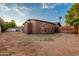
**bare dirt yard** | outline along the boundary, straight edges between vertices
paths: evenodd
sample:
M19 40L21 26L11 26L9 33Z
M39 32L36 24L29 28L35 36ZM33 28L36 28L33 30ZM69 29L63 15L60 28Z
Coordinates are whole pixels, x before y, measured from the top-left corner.
M66 55L64 56L69 56L74 55L72 56L78 55L79 57L79 33L78 35L74 34L64 33L48 34L33 34L29 35L19 32L4 32L6 33L1 33L0 36L0 55L4 56L5 55L10 56L14 55L12 56L61 56Z

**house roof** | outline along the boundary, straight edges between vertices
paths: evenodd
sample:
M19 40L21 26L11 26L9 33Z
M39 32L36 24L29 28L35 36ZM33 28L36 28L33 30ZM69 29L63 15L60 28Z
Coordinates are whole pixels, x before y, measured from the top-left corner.
M54 23L42 20L34 19L28 19L23 25L29 21L33 21L31 20L36 21L38 21L48 23L56 25L58 25L59 22L56 22Z

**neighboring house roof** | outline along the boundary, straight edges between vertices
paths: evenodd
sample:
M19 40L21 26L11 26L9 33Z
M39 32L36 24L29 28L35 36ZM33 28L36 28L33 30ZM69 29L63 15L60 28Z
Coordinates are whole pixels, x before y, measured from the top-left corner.
M55 24L59 25L60 26L61 26L60 22L55 22Z
M10 28L5 31L14 32L15 32L20 29L17 28Z
M42 20L34 19L28 19L23 25L29 21L33 21L31 20L36 21L38 21L47 23L56 25L60 25L58 23L60 22L56 22L54 23Z

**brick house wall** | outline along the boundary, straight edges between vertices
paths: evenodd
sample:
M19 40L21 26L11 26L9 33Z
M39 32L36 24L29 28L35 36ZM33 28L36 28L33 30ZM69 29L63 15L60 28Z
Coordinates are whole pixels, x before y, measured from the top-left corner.
M44 21L36 20L31 19L33 20L30 20L24 23L24 26L23 31L28 34L33 34L31 33L35 34L46 33L56 32L54 31L58 30L58 25L57 25L53 23L48 22Z
M36 28L37 33L45 33L54 32L54 30L56 26L56 25L44 22L36 21L36 25L37 23Z

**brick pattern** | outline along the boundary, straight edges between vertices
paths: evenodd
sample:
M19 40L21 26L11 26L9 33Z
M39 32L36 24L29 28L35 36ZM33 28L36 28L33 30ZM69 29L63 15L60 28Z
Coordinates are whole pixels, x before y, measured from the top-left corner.
M27 33L27 34L30 33L30 34L33 33L33 34L40 34L40 33L52 33L52 32L55 32L56 30L58 30L58 25L52 23L49 23L49 22L44 22L44 21L42 22L42 21L31 20L31 21L28 21L24 24L24 32ZM29 24L29 23L31 23ZM32 24L30 25L30 24Z

